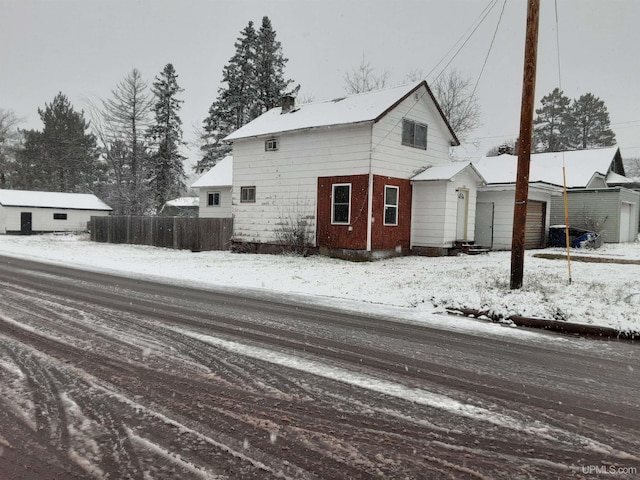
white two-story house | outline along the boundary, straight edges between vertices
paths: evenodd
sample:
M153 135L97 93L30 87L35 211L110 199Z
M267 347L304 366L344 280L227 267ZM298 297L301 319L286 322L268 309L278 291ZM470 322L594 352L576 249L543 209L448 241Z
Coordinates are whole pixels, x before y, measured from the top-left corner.
M278 230L288 223L302 219L309 232L308 243L331 255L355 255L367 258L419 249L434 254L442 253L459 241L473 241L476 189L483 179L471 164L450 162L449 150L459 142L427 84L423 82L316 103L296 106L290 98L281 106L270 110L225 138L233 144L232 204L234 222L233 242L261 247L278 243Z

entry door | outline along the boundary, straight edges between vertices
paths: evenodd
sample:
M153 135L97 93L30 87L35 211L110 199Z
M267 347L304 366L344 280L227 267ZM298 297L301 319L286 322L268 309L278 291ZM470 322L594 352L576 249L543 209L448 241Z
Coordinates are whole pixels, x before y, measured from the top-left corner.
M493 202L482 202L476 204L476 213L475 234L474 239L476 245L489 248L492 248L493 238L494 205Z
M21 235L31 235L32 233L32 213L30 212L21 212Z
M632 204L624 202L622 202L620 209L620 225L619 242L626 242L634 240L631 234L631 220Z
M461 189L457 191L457 211L456 234L456 240L461 241L467 241L468 208L468 200L469 194L468 190Z

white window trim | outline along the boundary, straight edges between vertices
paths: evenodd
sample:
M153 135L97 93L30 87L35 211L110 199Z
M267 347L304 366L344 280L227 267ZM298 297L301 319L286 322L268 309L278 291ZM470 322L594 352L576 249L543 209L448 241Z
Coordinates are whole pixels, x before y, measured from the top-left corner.
M255 186L241 186L240 189L240 203L256 203L256 197L257 195ZM250 189L254 190L253 191L253 199L251 200L247 200L243 199L243 191L248 190Z
M208 191L207 194L207 206L210 207L219 207L221 206L221 202L222 196L220 191ZM212 195L216 195L214 194L218 194L218 204L212 203L211 205L209 202L209 196Z
M332 184L331 203L331 225L351 225L351 209L352 187L352 183L338 183ZM347 222L335 222L335 187L342 187L346 185L349 189L348 216ZM338 205L343 205L342 203Z
M384 226L398 226L399 206L399 186L389 185L385 185L384 190L384 200L383 221ZM395 223L387 223L386 218L386 211L387 207L391 207L395 208L396 213L395 218ZM396 189L396 203L395 205L387 203L387 189Z
M272 137L265 140L265 151L277 151L279 148L279 139L276 137Z

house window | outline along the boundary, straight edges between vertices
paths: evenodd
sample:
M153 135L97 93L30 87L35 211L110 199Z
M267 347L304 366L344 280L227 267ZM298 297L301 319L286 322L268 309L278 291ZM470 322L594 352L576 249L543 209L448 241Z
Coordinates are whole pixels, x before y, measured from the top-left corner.
M426 150L427 148L427 125L418 123L411 120L403 119L402 144L409 146Z
M350 224L350 210L351 184L334 184L332 191L332 224Z
M67 214L65 213L54 213L53 215L53 219L56 220L67 220Z
M256 187L254 186L244 186L246 187L241 187L241 203L255 203L256 199Z
M265 141L265 151L277 151L278 149L278 139L276 138L270 138Z
M399 191L399 187L395 186L385 186L384 201L384 225L393 226L398 226L398 207Z
M207 195L207 205L210 206L220 206L220 192L208 192Z

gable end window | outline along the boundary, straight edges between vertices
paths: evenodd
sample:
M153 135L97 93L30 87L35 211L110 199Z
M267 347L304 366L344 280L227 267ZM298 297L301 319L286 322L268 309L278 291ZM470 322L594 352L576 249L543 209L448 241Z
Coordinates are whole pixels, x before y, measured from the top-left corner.
M277 138L270 138L265 141L265 151L277 151L279 143Z
M256 187L254 186L243 186L245 187L241 187L241 197L240 199L241 203L255 203L256 199Z
M407 119L403 119L402 136L402 144L404 145L427 150L427 125L423 124Z
M385 186L384 201L384 226L398 226L398 209L399 191L399 187L395 186Z
M210 206L220 206L220 192L208 192L207 195L207 205Z
M54 213L53 215L53 219L56 220L67 220L68 217L66 213Z
M332 224L350 224L350 212L351 190L351 184L334 184L332 187Z

